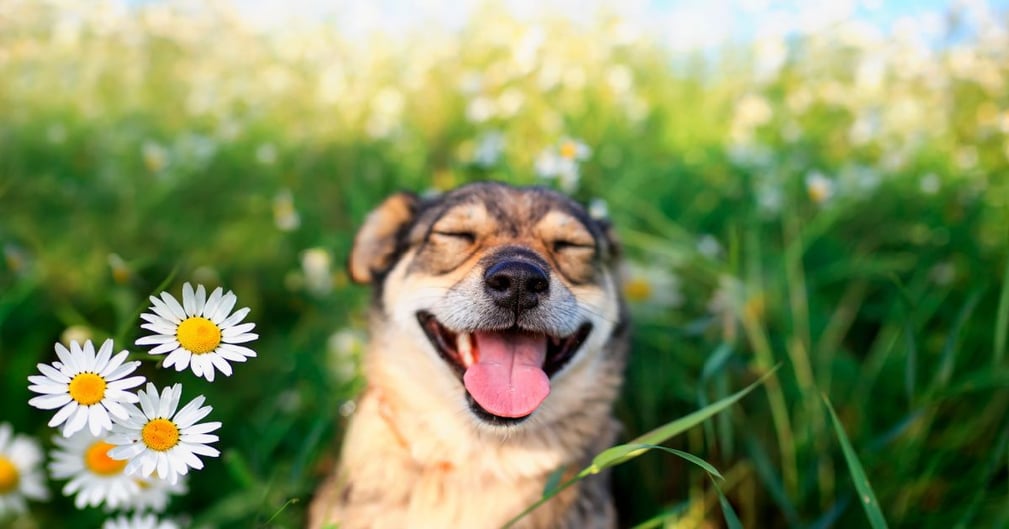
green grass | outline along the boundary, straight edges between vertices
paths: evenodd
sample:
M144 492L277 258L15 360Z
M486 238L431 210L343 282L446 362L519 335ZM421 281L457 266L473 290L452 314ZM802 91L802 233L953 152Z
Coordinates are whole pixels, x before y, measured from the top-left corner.
M725 476L716 485L698 462L653 449L614 468L614 488L624 527L740 526L810 528L867 526L863 488L871 481L878 517L892 528L1005 527L1009 522L1009 368L1006 357L1009 311L1009 103L996 81L1009 82L1001 44L970 32L957 44L976 60L941 45L924 61L899 42L882 46L855 41L841 28L787 42L787 60L768 77L752 73L756 50L742 46L717 56L675 56L647 39L621 41L616 21L604 19L585 27L544 18L545 43L530 65L516 63L514 47L530 26L483 10L460 33L379 38L365 45L321 30L262 36L214 15L188 15L153 6L118 22L87 13L73 45L53 37L55 9L30 1L13 7L0 32L0 403L0 420L52 447L48 415L28 407L27 375L54 358L53 343L70 334L111 337L145 361L141 371L160 385L181 381L186 397L204 393L221 423L221 458L208 461L168 511L199 526L300 528L311 493L333 462L349 403L362 388L356 338L365 326L369 291L351 284L342 269L356 228L366 213L394 189L439 190L479 178L539 184L534 165L540 152L571 136L593 149L572 193L580 200L605 199L633 277L652 291L631 301L635 340L623 394L615 409L626 429L620 444L659 445L698 458ZM257 326L259 356L213 384L163 368L132 345L147 296L164 288L178 295L185 280L233 289ZM76 510L51 482L52 499L2 527L100 527L101 509ZM777 373L746 399L665 442L640 436L729 397L780 363ZM485 166L472 161L481 137L492 130L506 137L500 159ZM332 266L320 276L302 265L306 249L327 251ZM858 74L861 61L882 59L885 73L878 90ZM477 100L495 109L486 121L473 121ZM816 189L815 171L832 181L832 193ZM291 207L299 220L290 230L278 225Z

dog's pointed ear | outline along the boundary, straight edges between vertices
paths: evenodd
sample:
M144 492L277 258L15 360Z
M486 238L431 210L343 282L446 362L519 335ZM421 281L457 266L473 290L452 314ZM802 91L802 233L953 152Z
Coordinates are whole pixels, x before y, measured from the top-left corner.
M386 272L393 265L402 232L414 219L419 201L418 197L410 193L402 192L390 196L375 209L367 215L363 225L356 235L348 263L349 276L353 281L364 284L372 282L377 276Z
M607 261L614 262L622 256L622 245L616 233L612 223L609 219L604 217L595 219L596 223L603 235L606 245L606 250L605 255Z

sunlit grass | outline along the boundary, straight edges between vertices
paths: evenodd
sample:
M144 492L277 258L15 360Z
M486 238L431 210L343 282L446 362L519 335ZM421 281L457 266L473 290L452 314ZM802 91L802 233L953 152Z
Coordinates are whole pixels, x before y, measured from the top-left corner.
M213 384L187 379L187 393L206 394L221 422L221 456L191 480L190 491L168 510L191 517L195 527L299 527L313 489L334 460L336 441L364 383L358 372L369 292L351 285L342 269L355 229L368 210L396 188L427 192L482 178L570 186L579 200L602 199L622 242L633 287L634 345L618 414L626 427L622 443L725 398L780 363L761 390L663 445L708 463L726 479L713 486L708 469L656 450L613 468L622 525L694 527L732 523L731 512L743 527L862 527L860 479L871 482L879 513L890 527L997 527L1009 523L1006 497L1009 432L1009 230L1009 119L1004 18L990 21L1002 31L979 32L924 48L900 39L877 39L845 24L813 36L732 49L716 56L676 57L616 19L603 18L586 27L548 16L532 26L487 9L458 33L348 40L321 26L257 34L226 14L154 4L121 19L100 9L79 11L79 26L49 3L13 3L0 22L0 374L1 421L49 443L45 419L28 407L27 375L50 357L53 341L75 338L133 343L147 295L189 282L232 288L250 308L259 333L258 358ZM105 515L98 509L77 511L52 482L53 501L35 504L16 527L99 526ZM538 176L536 161L570 143L588 148L566 178ZM137 350L145 376L166 385L179 379ZM853 460L865 475L852 477Z

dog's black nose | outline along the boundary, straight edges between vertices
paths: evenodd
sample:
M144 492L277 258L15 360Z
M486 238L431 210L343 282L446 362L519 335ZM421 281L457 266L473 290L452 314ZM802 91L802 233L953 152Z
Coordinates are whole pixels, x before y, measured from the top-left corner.
M522 260L505 260L490 266L484 274L485 289L497 305L504 307L513 308L521 310L530 309L536 306L549 288L549 277L547 272L536 264Z

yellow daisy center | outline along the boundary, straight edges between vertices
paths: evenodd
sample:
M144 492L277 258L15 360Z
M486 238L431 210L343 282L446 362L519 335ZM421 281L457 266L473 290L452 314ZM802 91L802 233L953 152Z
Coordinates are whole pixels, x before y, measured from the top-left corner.
M97 441L87 448L84 454L84 460L86 468L95 474L103 476L120 475L128 463L124 460L117 460L110 457L107 452L115 446L103 441Z
M567 159L574 159L578 153L578 146L576 143L568 141L570 142L565 142L560 145L559 152L560 156Z
M191 352L197 354L207 353L215 350L221 341L221 331L219 327L210 320L202 317L190 317L179 324L177 331L177 338L181 346Z
M165 451L170 449L178 444L180 435L178 427L172 422L166 419L158 418L150 421L144 426L141 433L142 439L146 446L155 451Z
M106 386L106 382L101 376L88 372L78 374L70 381L68 389L70 395L78 404L87 406L99 403L104 397Z
M650 298L652 293L652 288L650 284L647 280L640 278L635 278L628 281L625 285L624 290L626 295L629 300L638 302L646 300Z
M19 473L17 468L10 459L0 455L0 495L6 494L16 489L19 482Z

